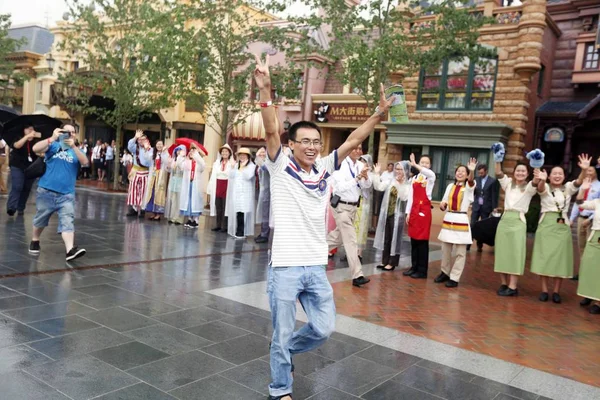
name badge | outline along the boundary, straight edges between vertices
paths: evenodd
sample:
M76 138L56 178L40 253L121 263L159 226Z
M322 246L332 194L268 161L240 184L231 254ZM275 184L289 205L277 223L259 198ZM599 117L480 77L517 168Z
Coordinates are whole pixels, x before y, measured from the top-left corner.
M32 162L32 157L30 156L28 156L28 162Z
M481 197L478 198L478 203L479 205L483 205L484 201L485 200Z

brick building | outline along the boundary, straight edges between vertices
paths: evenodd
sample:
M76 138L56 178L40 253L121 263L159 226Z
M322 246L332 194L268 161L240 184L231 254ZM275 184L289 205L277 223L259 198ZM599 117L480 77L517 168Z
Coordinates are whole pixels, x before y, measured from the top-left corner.
M516 163L523 159L525 150L532 149L536 124L535 111L551 97L550 88L546 83L552 72L553 48L562 33L548 12L546 0L530 0L523 2L504 2L500 0L486 0L477 3L476 11L496 19L499 23L481 28L480 43L497 48L497 58L478 62L466 59L458 62L446 62L439 66L429 66L416 76L395 77L405 88L409 119L408 123L385 123L377 128L375 146L379 162L406 159L411 152L418 154L426 153L433 156L433 168L438 176L433 200L440 200L447 183L453 179L456 164L474 156L483 162L492 163L490 148L492 143L500 141L507 145L507 154L504 166L506 172L511 173ZM366 118L356 114L359 106L364 103L360 96L350 93L348 88L341 90L338 84L327 81L324 94L312 96L313 108L317 109L323 102L330 107L326 122L319 122L324 132L326 150L332 149L345 138L346 134ZM436 16L423 16L423 20L432 19Z

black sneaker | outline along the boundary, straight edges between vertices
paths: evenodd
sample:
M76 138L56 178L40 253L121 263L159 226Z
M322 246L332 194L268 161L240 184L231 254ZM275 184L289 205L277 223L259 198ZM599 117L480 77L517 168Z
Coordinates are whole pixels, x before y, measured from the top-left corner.
M198 228L198 224L199 226L198 222L194 221L191 221L191 227L194 228Z
M184 228L192 228L192 221L188 220L186 223L185 221Z
M38 241L31 241L29 249L29 253L31 254L35 254L36 255L40 253L40 242Z
M79 258L85 255L86 254L86 250L84 249L80 249L76 246L74 246L66 255L66 261L71 261L75 259Z
M9 216L13 216L15 214L16 210L9 209L8 208L7 213Z
M363 276L359 276L361 277L352 280L352 285L355 286L359 287L370 282L370 279Z

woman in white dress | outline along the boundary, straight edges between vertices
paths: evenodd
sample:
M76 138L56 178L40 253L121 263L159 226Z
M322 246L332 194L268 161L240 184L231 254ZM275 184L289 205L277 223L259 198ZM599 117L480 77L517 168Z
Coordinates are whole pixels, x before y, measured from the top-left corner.
M145 192L143 210L155 214L148 219L155 221L160 221L162 213L164 215L166 201L168 177L167 166L168 168L169 155L167 149L165 149L162 141L157 141L154 148L146 153L150 165L147 183Z
M408 180L410 165L407 161L402 161L394 164L392 181L387 179L383 180L379 174L380 170L379 164L375 166L375 173L373 179L373 186L375 190L383 192L383 196L380 208L379 215L374 244L375 248L382 251L382 263L376 267L386 271L392 271L398 266L401 250L401 246L405 221L405 215L406 203L408 198L409 188Z
M213 164L210 178L209 180L207 193L210 197L210 217L216 217L216 223L212 231L219 232L227 232L227 220L225 216L226 212L226 203L230 171L235 164L235 161L231 147L227 144L220 147L217 158Z
M474 193L475 187L474 174L477 164L476 158L471 158L467 166L459 165L455 171L455 182L448 185L439 208L445 212L441 229L438 238L442 244L442 252L441 273L434 279L435 283L445 283L445 287L452 288L457 287L465 265L467 245L472 244L472 239L468 214L469 207L474 200ZM452 251L455 251L455 259L452 263Z
M187 157L178 157L177 166L182 169L183 173L180 196L180 210L181 214L187 221L184 226L187 228L198 228L198 217L202 214L204 207L204 195L202 185L202 173L205 168L205 162L203 158L206 154L203 150L192 146Z
M184 145L179 145L173 150L173 154L169 161L169 167L170 177L167 192L167 201L165 209L165 215L169 223L173 223L179 225L183 223L183 217L180 212L180 199L181 185L183 177L183 171L177 164L178 156L185 160L186 153L186 149Z
M246 236L253 236L254 232L255 216L255 184L256 166L251 160L251 151L247 148L240 148L237 154L238 161L230 171L228 188L227 192L226 215L228 218L228 234L236 238L243 238Z

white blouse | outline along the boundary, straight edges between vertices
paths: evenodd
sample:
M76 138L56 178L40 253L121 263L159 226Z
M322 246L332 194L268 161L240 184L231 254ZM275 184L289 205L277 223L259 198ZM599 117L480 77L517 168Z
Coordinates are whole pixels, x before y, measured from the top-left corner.
M505 192L505 198L504 202L505 206L505 211L516 211L524 214L527 213L532 198L537 192L537 187L530 182L525 185L518 186L513 183L513 179L505 175L503 178L498 179L501 187Z
M577 194L579 188L575 186L574 182L568 182L561 188L552 188L547 184L545 184L545 192L540 193L541 201L541 213L552 212L559 212L566 215L573 195Z
M596 231L600 229L600 199L593 199L595 200L586 201L578 206L584 210L588 210L595 211L593 220L592 225L592 230Z

